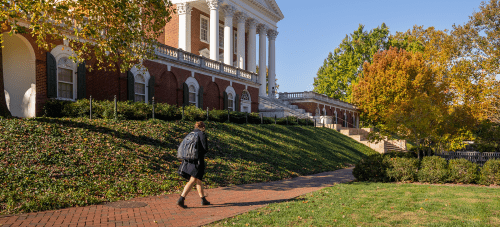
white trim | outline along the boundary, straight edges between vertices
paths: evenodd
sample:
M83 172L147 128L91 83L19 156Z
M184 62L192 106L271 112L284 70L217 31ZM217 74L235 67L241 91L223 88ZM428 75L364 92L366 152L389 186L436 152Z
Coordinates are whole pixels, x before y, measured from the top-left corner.
M199 36L200 41L205 43L210 44L210 19L207 17L203 15L200 15L200 38ZM202 37L202 21L204 18L207 22L207 40L203 40Z
M251 113L251 95L249 91L245 89L242 93L240 99L240 112L246 112ZM249 100L243 100L243 94L247 92ZM248 108L248 111L244 111L245 106L246 107Z
M147 68L143 66L142 66L140 70L139 68L135 66L130 69L130 71L134 77L134 87L135 85L135 78L138 74L142 74L140 75L144 76L145 82L145 103L148 104L149 98L148 96L149 92L149 80L151 77ZM135 91L134 94L135 96Z
M76 62L71 62L73 63L71 68L66 68L73 71L73 98L71 99L67 98L63 98L59 96L59 68L58 63L59 65L59 60L65 57L69 59L71 61L70 57L76 57L75 53L74 52L70 47L62 45L59 45L54 48L50 52L54 57L56 61L56 83L57 95L56 99L61 100L75 101L77 98L77 90L78 86L77 79L77 73L78 63Z
M188 88L192 85L193 86L194 86L196 94L195 96L196 104L194 105L198 106L199 100L198 101L198 96L199 88L200 88L199 84L195 78L193 77L188 77L185 82L187 84Z
M232 104L233 108L232 111L234 111L235 105L236 93L233 87L232 86L228 86L225 90L225 91L227 94L229 98L229 94L232 94L233 98ZM228 109L229 107L229 103L228 104ZM229 101L229 99L227 100Z

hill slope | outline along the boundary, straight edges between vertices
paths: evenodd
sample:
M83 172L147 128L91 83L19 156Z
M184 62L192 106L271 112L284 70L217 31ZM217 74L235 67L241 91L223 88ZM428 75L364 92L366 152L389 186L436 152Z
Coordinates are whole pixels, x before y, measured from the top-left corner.
M176 173L180 161L176 159L176 150L183 137L192 130L194 123L181 121L174 122L156 121L128 121L38 118L36 119L16 119L0 120L0 187L0 214L21 213L95 204L100 202L121 200L136 197L178 192L185 183ZM331 129L302 126L260 125L249 125L227 124L208 122L207 129L210 152L207 156L207 169L204 181L208 187L214 187L277 180L338 169L350 163L355 163L363 157L377 152Z

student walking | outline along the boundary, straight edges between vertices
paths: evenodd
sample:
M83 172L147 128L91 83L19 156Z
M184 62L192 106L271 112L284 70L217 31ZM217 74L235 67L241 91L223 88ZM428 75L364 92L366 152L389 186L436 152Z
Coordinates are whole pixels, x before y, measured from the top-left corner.
M181 208L187 208L184 204L185 198L195 184L197 188L198 193L201 198L201 205L210 205L205 196L204 192L204 188L202 180L205 173L205 163L204 159L205 155L208 151L208 145L206 136L204 132L205 130L205 124L202 122L196 122L193 133L194 137L196 140L194 147L197 152L197 159L188 160L184 159L181 164L178 171L179 174L188 181L177 203ZM188 135L184 140L190 136Z

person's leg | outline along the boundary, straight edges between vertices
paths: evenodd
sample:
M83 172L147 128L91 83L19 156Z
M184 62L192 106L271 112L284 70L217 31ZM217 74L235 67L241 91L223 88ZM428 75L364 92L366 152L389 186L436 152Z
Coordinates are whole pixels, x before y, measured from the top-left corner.
M206 200L206 198L204 192L203 182L201 180L197 180L197 188L200 198L201 196L202 201L202 205L210 205L210 202Z
M196 185L198 193L200 197L205 197L204 192L203 182L201 180L197 179Z
M197 179L193 177L191 177L189 182L186 185L178 201L177 200L177 205L181 206L182 208L186 208L186 205L185 207L184 202L185 198L190 191L193 186L197 181Z
M186 185L184 189L182 194L181 195L182 197L186 197L187 195L190 191L193 186L193 185L199 180L191 176L190 180Z

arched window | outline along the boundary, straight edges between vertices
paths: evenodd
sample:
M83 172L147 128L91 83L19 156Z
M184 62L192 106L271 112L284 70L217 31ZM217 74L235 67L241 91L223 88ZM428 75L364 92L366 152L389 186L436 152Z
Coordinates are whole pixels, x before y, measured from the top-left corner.
M139 74L135 76L134 84L135 98L135 102L145 102L146 100L146 81L143 75Z
M59 58L57 63L57 67L58 93L58 98L67 99L74 99L75 77L75 63L67 57L62 57L60 58Z
M190 105L195 105L197 104L196 100L196 96L197 94L196 89L194 85L189 85L189 101Z
M251 113L251 98L250 93L246 90L245 89L242 93L241 98L241 112L244 112Z
M232 93L228 93L228 109L232 111L234 110L234 97Z

